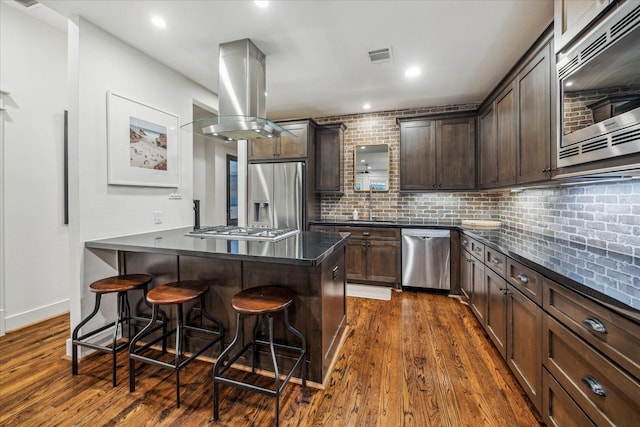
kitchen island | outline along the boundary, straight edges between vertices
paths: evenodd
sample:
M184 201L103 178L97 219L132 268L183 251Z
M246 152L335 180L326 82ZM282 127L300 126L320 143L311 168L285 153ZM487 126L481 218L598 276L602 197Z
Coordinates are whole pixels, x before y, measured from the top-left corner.
M328 378L345 335L346 321L345 234L301 232L278 241L258 240L234 240L208 237L204 238L186 236L191 228L174 229L85 242L85 281L87 286L108 265L117 274L147 273L154 277L152 287L178 280L201 280L209 283L209 291L206 295L207 310L223 322L226 333L225 342L229 342L236 326L236 316L230 304L231 297L241 290L257 286L274 285L286 287L294 291L296 297L294 307L290 309L290 319L293 326L305 335L307 342L307 365L308 379L317 386L322 386ZM276 322L276 340L296 345L295 338L285 332L283 326ZM149 309L138 296L131 295L132 308L137 312L149 313ZM258 355L257 368L271 371L270 358ZM285 356L278 361L282 369L288 369L293 361ZM246 323L245 336L250 338L253 328L252 321ZM83 306L83 318L91 303L86 300ZM190 312L190 319L198 317L200 313Z

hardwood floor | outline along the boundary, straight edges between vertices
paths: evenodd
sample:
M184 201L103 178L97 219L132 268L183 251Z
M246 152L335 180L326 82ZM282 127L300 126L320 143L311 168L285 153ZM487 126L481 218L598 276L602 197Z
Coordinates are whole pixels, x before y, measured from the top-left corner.
M534 426L540 424L519 386L467 307L447 296L412 292L394 293L390 302L348 297L349 336L341 352L327 389L322 391L290 384L281 398L281 426ZM0 337L0 426L97 425L147 426L184 425L264 426L273 424L274 399L265 396L221 385L220 421L210 423L212 399L211 374L212 364L196 361L181 372L181 408L175 408L175 380L172 372L149 365L139 365L136 392L128 393L128 360L125 353L120 354L118 361L118 386L112 389L109 356L104 354L92 355L81 362L78 376L71 376L70 360L65 358L65 341L70 334L68 314ZM249 374L237 370L239 378Z

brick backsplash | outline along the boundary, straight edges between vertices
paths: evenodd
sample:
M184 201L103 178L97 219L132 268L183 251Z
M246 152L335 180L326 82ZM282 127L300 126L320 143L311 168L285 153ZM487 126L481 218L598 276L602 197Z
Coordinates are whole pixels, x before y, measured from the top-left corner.
M459 192L399 193L399 128L396 123L396 118L447 112L476 110L477 104L460 105L319 118L314 120L319 124L343 122L346 126L344 155L345 173L344 195L340 196L326 194L321 197L321 220L331 221L352 219L353 210L357 209L362 220L368 218L369 193L354 192L353 159L355 145L385 143L390 145L389 192L372 193L373 217L377 220L387 220L420 223L448 223L463 219L501 219L506 227L547 236L568 243L544 250L556 251L547 255L555 261L571 268L570 277L632 306L640 308L640 182L633 181L541 189L527 189L520 193L504 192Z
M497 218L503 221L504 226L552 237L558 242L555 247L546 248L549 252L545 258L562 267L569 277L640 310L640 182L626 180L626 182L579 185L571 187L526 190L520 193L503 192L496 208Z

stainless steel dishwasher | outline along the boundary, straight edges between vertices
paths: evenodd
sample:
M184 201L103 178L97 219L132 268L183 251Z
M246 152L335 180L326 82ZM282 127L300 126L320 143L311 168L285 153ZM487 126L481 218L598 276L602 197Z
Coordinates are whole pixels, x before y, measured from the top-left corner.
M402 229L402 287L409 287L450 290L450 231L441 229Z

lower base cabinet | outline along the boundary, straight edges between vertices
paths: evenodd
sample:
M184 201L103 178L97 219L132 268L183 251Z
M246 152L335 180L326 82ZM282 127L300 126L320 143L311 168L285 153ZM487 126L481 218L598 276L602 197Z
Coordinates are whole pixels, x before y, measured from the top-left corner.
M538 411L541 412L542 404L542 348L543 312L541 308L511 285L507 286L507 349L506 353L507 363L532 402Z
M550 427L597 427L584 413L558 383L549 373L546 369L543 369L542 383L543 387L542 393L543 401L542 417L546 425Z
M489 268L485 266L485 284L487 297L486 320L485 329L489 337L504 359L506 359L506 352L507 348L506 344L507 330L507 284L505 279Z

